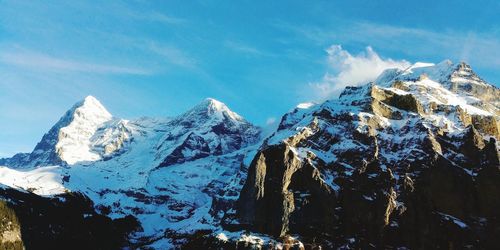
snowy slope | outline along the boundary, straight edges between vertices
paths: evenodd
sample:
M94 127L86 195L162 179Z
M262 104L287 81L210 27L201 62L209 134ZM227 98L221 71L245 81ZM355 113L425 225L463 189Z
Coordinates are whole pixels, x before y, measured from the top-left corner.
M28 190L38 195L52 195L64 193L67 189L62 185L62 168L55 166L51 166L47 167L42 167L31 170L18 170L5 167L0 167L0 183L18 189Z
M142 224L144 230L135 236L137 243L148 241L156 248L161 249L170 248L174 243L172 237L165 237L169 233L191 233L198 229L217 229L224 212L211 213L212 206L224 203L230 210L230 203L234 203L245 176L246 169L243 164L244 156L256 151L256 145L260 137L260 130L229 109L225 104L210 98L205 100L185 113L170 119L142 118L130 121L112 117L100 103L92 97L88 97L71 108L41 141L48 146L38 148L28 157L36 160L37 164L21 161L10 164L20 169L18 170L0 167L0 182L11 187L25 189L40 195L53 195L69 191L83 192L93 200L98 210L114 218L130 215L136 216ZM57 161L47 157L40 159L40 155L51 155L61 163L57 166L43 166Z

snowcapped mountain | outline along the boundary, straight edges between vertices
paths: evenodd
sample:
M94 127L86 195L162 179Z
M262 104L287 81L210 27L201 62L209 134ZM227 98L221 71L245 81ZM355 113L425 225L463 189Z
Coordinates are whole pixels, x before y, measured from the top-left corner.
M18 156L3 160L5 165L14 168L0 167L0 182L13 187L25 189L40 195L58 195L68 191L81 192L91 198L99 212L116 219L132 214L141 222L143 230L130 239L135 244L142 244L147 241L156 248L162 249L171 247L176 234L189 234L198 229L216 229L223 215L211 210L218 206L229 206L235 202L246 170L242 165L245 156L255 150L260 139L260 129L229 109L225 104L210 98L205 100L190 110L176 117L163 119L143 118L131 121L115 118L94 98L89 96L71 108L42 139L33 152L23 160L18 160Z
M130 131L127 127L127 121L114 118L102 105L98 100L91 96L89 96L77 103L63 115L60 119L42 138L33 151L29 154L19 154L9 159L4 159L0 160L0 164L13 167L21 167L23 168L41 166L60 165L71 165L80 162L90 162L99 160L119 149L129 137Z
M418 63L404 70L390 69L381 74L375 82L356 87L347 87L337 99L320 104L303 104L284 116L277 131L266 140L252 162L238 202L239 223L250 225L251 229L280 237L291 234L301 235L305 241L323 241L322 245L334 248L342 247L421 248L446 247L450 244L488 247L495 238L494 230L485 227L500 228L496 221L499 205L496 198L500 192L500 167L497 141L499 137L498 114L500 90L482 80L464 63L454 64L446 60L438 65ZM486 232L479 240L471 231L474 226Z
M174 119L169 123L173 126L160 141L158 148L158 155L167 155L159 166L162 167L177 163L181 163L185 161L193 160L213 155L220 155L229 153L251 144L256 143L260 131L254 126L246 121L240 116L232 111L224 104L214 99L209 98L185 113Z
M500 90L481 79L467 64L445 61L438 64L417 63L406 69L387 69L374 82L354 87L347 87L338 98L321 103L303 103L283 116L277 129L268 138L261 138L261 130L231 110L223 103L209 98L177 117L125 120L114 117L93 97L88 97L74 106L45 134L32 153L20 154L0 161L0 183L43 196L56 197L68 192L79 192L89 197L98 213L116 220L128 216L136 217L142 228L129 235L127 246L135 248L167 249L182 246L189 248L236 248L259 247L282 248L292 246L299 248L428 248L456 246L488 248L494 245L500 225L500 201L499 124Z
M417 90L421 93L418 97L423 102L435 105L443 104L459 106L471 113L486 111L492 114L498 115L500 103L498 99L498 88L487 83L483 80L472 70L470 66L463 62L454 65L450 60L446 60L436 65L427 63L417 63L407 69L403 70L393 69L387 70L378 77L375 84L385 87L389 87L396 82L414 82L410 87L412 94L417 94ZM482 115L489 115L483 112Z

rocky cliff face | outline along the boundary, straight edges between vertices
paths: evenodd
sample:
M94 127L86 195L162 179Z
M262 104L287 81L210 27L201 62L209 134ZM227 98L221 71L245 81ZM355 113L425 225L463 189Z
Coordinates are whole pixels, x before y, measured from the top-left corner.
M483 248L493 247L500 228L498 221L499 205L497 201L500 170L498 147L498 104L500 93L497 88L484 82L464 62L456 65L446 61L437 65L416 65L404 71L390 70L383 73L376 82L362 86L346 88L337 100L331 100L319 105L302 105L284 116L277 132L265 141L250 165L248 177L238 200L238 214L241 223L251 229L273 235L277 237L297 234L329 247L347 246L385 248L389 247L428 248L453 246Z

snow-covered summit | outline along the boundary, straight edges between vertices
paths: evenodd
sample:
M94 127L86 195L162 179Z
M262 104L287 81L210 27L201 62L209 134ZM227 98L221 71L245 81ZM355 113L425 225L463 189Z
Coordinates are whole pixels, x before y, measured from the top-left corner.
M207 98L177 118L184 120L189 120L193 121L200 120L204 122L208 119L220 121L223 120L230 120L234 122L244 122L244 120L241 116L236 113L232 111L223 103L215 99L211 98Z
M107 120L111 119L112 116L104 106L94 97L90 95L86 97L81 101L74 105L73 110L74 108L74 113L75 113L82 116L86 116L87 119L94 119L98 121L101 120Z
M160 165L162 167L173 164L205 157L211 155L219 155L234 151L257 141L260 133L260 128L253 125L236 113L232 111L223 103L212 98L208 98L203 101L191 109L175 118L167 124L168 129L163 138L159 143L157 155L168 155Z
M450 60L445 60L437 64L424 62L418 62L405 69L397 69L397 68L385 70L374 82L379 85L384 86L391 84L394 80L418 80L422 78L427 78L437 82L444 82L450 78L451 74L454 70L455 66Z
M92 151L90 140L99 127L112 119L112 115L106 110L98 100L91 96L88 96L82 101L76 104L71 111L71 121L67 126L60 128L58 135L58 141L55 147L56 152L61 160L69 164L73 164L77 162L86 161L94 161L100 159L101 156L97 153Z
M445 60L437 64L422 62L418 62L405 69L386 69L374 82L375 84L383 86L389 85L395 81L416 81L424 79L428 79L441 84L447 88L455 92L460 91L470 92L473 87L464 87L458 89L457 85L478 85L484 87L492 86L477 75L473 70L470 65L464 62L454 63L450 60Z
M155 159L164 159L162 165L169 163L181 162L191 159L196 159L213 154L218 155L227 153L255 142L259 139L260 130L236 113L232 111L223 103L212 98L208 98L184 113L172 119L155 122L151 119L139 119L132 122L114 117L107 110L94 96L87 97L73 105L48 132L36 146L32 153L26 154L19 154L11 158L0 160L0 165L15 167L32 167L58 165L73 165L79 163L89 163L110 158L116 152L120 151L127 143L136 137L151 136L157 138L152 142L157 144L155 155Z
M500 104L498 96L500 95L500 89L486 82L477 75L466 62L452 63L449 59L437 64L427 63L416 63L404 70L396 69L389 69L384 71L373 83L379 87L399 92L401 94L412 94L423 104L457 106L467 111L471 114L494 115L500 114Z
M114 142L116 145L116 140L102 138L95 136L97 131L107 126L109 131L114 126L123 126L123 122L118 122L119 119L114 118L100 102L94 96L87 96L87 97L73 105L59 120L42 138L31 153L27 154L20 154L8 159L2 159L2 165L17 167L32 167L69 164L70 165L80 162L86 162L100 160L105 153L97 149L107 147L100 142ZM109 145L106 152L110 152Z

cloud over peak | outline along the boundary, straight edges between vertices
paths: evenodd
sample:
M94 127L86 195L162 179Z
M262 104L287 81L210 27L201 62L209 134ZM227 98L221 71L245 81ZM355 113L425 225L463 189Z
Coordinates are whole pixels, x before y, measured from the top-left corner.
M335 97L347 86L355 86L367 83L376 79L385 69L392 68L398 68L403 69L408 67L412 64L405 60L394 60L389 58L387 59L382 58L369 46L362 52L356 55L353 55L346 50L343 49L341 45L331 45L326 51L328 55L328 70L320 82L310 84L313 88L318 99L323 99Z

